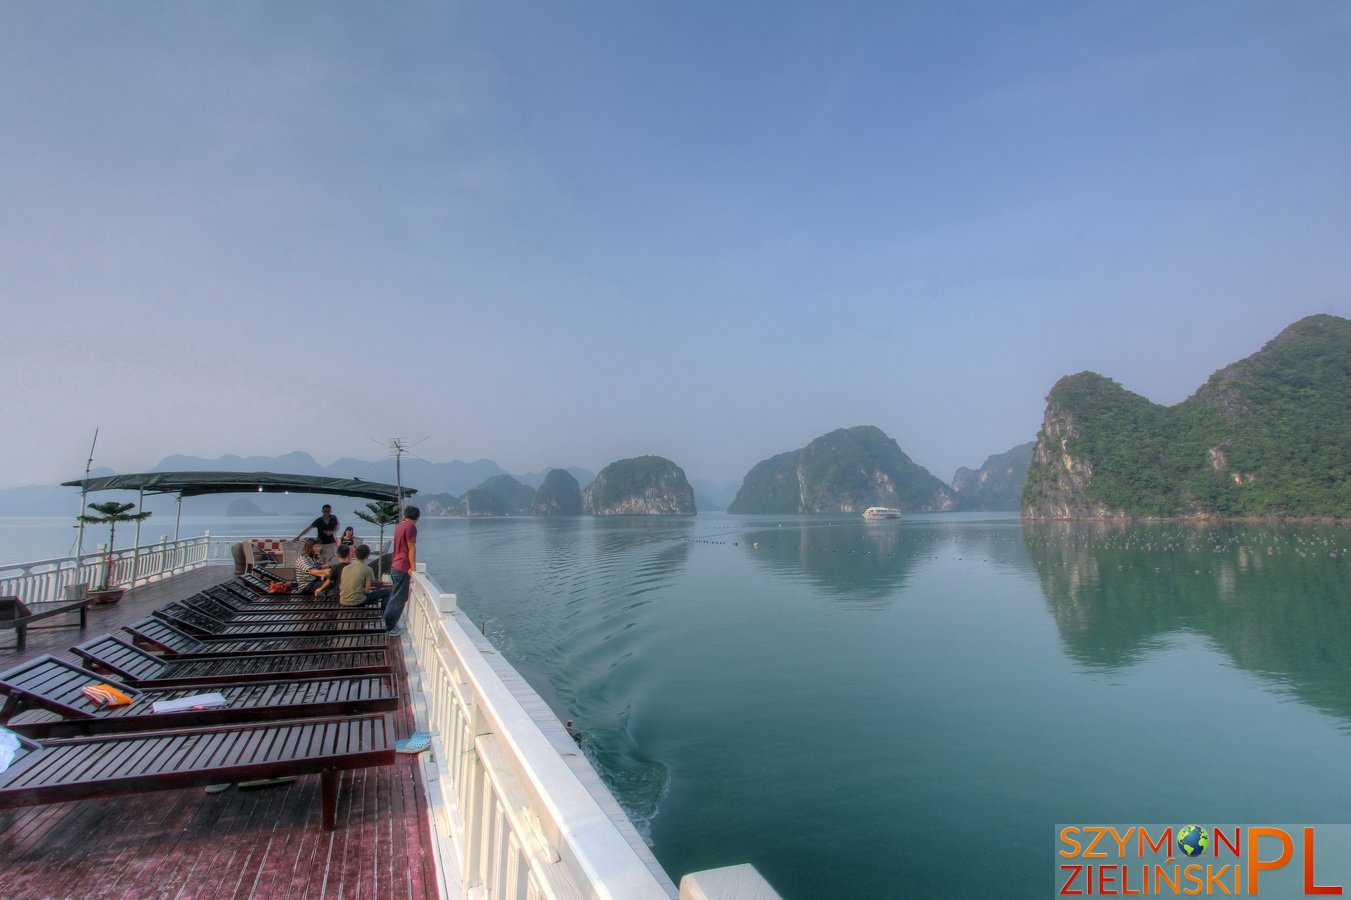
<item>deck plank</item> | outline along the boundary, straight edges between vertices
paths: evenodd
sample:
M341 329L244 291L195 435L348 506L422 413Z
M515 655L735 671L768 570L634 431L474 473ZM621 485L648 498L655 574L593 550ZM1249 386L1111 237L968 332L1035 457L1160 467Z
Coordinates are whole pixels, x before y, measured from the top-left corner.
M320 777L312 774L287 785L209 795L197 788L77 801L0 811L0 879L6 898L177 898L235 900L250 898L434 898L439 896L424 787L413 756L400 756L394 765L339 773L338 829L330 834L320 829ZM122 624L144 617L156 608L230 578L229 567L208 567L128 592L117 605L90 608L88 628L31 629L25 651L0 650L0 671L46 653L76 661L67 648L104 632L118 633ZM415 730L413 714L405 699L393 715L396 737L405 737ZM403 661L396 642L392 649L400 696L409 696Z

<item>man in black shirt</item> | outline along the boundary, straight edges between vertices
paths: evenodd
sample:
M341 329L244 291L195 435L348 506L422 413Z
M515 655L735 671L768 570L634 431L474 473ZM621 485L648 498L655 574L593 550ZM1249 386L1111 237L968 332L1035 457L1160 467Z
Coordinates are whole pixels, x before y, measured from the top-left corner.
M321 561L328 563L334 559L337 541L336 536L339 530L339 519L332 514L331 505L325 504L322 508L322 514L306 527L294 540L298 541L312 529L316 530L316 540Z

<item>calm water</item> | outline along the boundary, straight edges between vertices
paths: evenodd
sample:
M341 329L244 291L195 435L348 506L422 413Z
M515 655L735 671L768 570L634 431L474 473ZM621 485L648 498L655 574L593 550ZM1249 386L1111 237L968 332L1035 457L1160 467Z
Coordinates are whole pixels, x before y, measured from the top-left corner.
M1351 603L1346 603L1351 530L1332 527L1214 526L1025 526L1011 516L916 516L894 523L711 515L682 520L600 519L423 520L420 558L509 658L547 677L585 735L584 747L672 873L752 861L787 898L1050 897L1056 822L1351 822Z

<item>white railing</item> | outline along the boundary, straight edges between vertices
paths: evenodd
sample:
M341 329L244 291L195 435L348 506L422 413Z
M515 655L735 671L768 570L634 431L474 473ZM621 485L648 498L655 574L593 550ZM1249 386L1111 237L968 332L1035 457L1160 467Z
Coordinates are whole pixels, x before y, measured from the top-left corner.
M134 587L205 565L209 561L210 533L202 537L174 540L162 538L156 543L121 549L108 553L102 545L81 557L71 556L0 566L0 596L17 596L29 605L63 599L70 593L69 588L90 588L104 584L111 586Z
M420 727L432 734L432 750L420 757L428 792L445 896L513 900L592 897L596 900L645 900L651 898L776 900L778 896L750 865L686 875L678 892L560 722L524 680L456 610L455 595L443 593L421 565L412 582L405 620L411 640L410 688Z
M114 550L110 555L103 544L79 557L68 556L14 564L0 564L0 596L17 596L27 604L48 602L66 598L69 588L83 587L92 588L103 584L128 588L139 586L210 563L233 562L232 545L260 536L254 535L214 535L208 531L202 536L172 540L162 536L158 542Z

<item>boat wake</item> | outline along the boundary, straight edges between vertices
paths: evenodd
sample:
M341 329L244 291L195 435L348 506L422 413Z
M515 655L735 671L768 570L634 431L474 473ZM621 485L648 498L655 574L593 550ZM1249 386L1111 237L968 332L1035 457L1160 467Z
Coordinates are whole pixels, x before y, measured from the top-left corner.
M588 733L582 744L584 753L610 789L625 814L649 847L653 845L652 823L670 786L670 770L665 764L642 757L626 728L619 728L596 734Z

